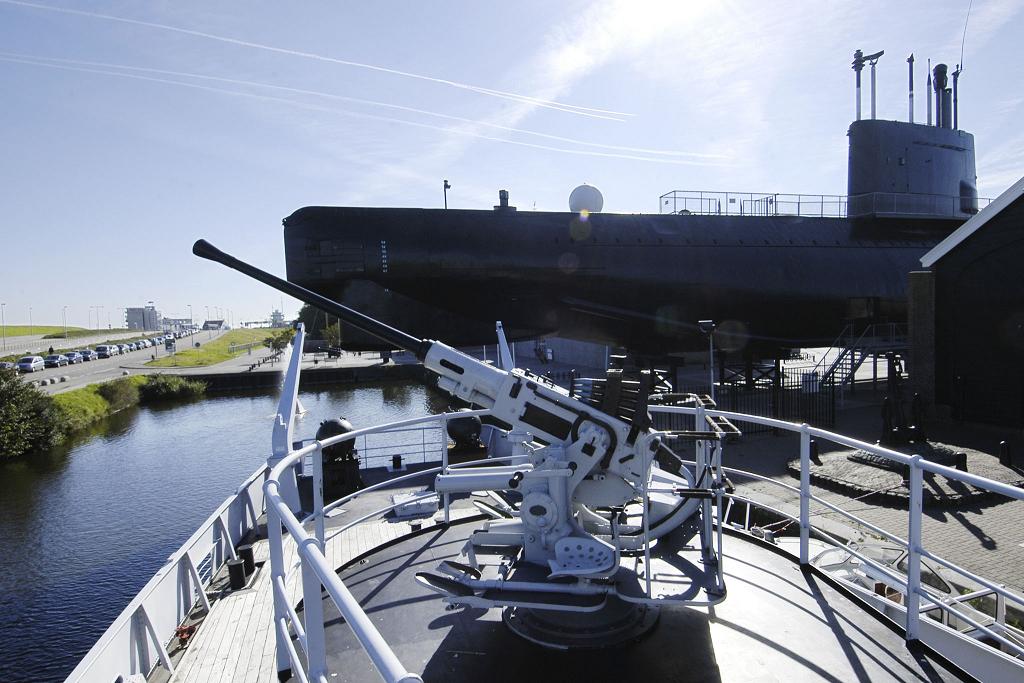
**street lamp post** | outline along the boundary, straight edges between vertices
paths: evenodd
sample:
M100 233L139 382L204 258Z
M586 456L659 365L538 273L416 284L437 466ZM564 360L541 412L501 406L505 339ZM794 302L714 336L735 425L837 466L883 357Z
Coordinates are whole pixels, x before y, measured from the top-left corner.
M0 325L2 325L3 335L3 350L6 350L6 330L5 313L5 309L6 303L0 303Z
M190 313L189 324L190 331L194 331L193 308L191 304L187 305Z
M714 363L713 338L713 333L716 326L712 320L701 320L697 322L700 331L708 336L709 342L709 369L710 391L710 396L713 402L715 398Z
M32 307L31 306L28 307L29 315L29 335L31 336L33 333L32 309Z
M66 317L67 305L62 306L62 317L64 330L65 340L67 341L68 338L67 321Z

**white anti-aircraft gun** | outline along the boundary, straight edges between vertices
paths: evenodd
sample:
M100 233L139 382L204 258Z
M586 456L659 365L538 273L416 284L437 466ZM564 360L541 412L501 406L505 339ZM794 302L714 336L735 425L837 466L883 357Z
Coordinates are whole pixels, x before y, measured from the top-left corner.
M505 430L514 450L507 464L448 470L434 480L437 493L499 492L522 496L518 509L508 506L507 517L491 521L471 535L466 547L469 564L443 561L438 573L420 572L417 580L452 603L481 607L506 607L506 623L532 640L562 647L593 643L595 634L605 642L634 637L656 623L658 603L712 604L725 598L720 559L721 523L716 543L712 525L713 505L720 512L724 481L720 468L722 423L707 419L708 430L671 433L697 442L694 464L688 467L664 444L670 433L651 430L646 391L624 392L622 379L604 384L598 379L580 398L542 378L517 369L502 370L437 341L422 340L225 254L202 239L193 245L194 254L224 264L299 299L416 356L438 377L438 387L474 406L491 410L491 419ZM686 549L700 552L694 563L685 561ZM699 532L699 549L686 545ZM585 624L569 623L586 615ZM618 410L627 392L629 404ZM607 627L594 629L594 619ZM699 411L697 425L706 425Z

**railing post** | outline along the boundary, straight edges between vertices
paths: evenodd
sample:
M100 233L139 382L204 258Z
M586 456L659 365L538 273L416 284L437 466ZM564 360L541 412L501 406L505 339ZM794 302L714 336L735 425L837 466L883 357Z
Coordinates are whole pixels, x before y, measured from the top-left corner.
M447 438L447 417L442 419L441 430L441 445L442 451L441 455L442 467L442 474L448 474L449 456L449 452ZM443 495L443 504L444 522L446 526L450 523L450 494L446 491Z
M205 592L205 588L197 569L188 552L186 551L182 559L188 576L195 582L196 590L198 593L199 600L208 615L211 610L211 606L208 597ZM189 596L191 597L191 590L188 589Z
M308 538L299 545L298 552L300 558L303 587L304 626L306 635L307 677L308 681L318 681L327 676L326 651L323 603L323 587L313 564L307 556L313 552L318 552L317 541Z
M313 496L314 516L315 536L321 553L325 553L325 525L323 479L323 448L321 442L317 440L315 450L311 453L312 457L313 479Z
M267 527L271 568L271 588L273 592L274 618L276 641L275 655L276 667L280 677L283 672L291 671L291 664L288 649L289 644L276 626L282 619L286 619L288 614L285 602L286 596L280 594L276 587L279 577L283 585L285 578L285 572L283 552L283 535L281 521L275 505L267 505ZM264 486L265 497L269 499L270 487L278 488L278 481L270 480Z
M805 423L800 425L800 461L801 465L800 476L800 543L799 548L801 565L807 565L809 561L809 549L810 527L809 517L810 497L810 435L809 426Z
M228 559L237 559L237 554L229 531L221 516L215 520L215 524L218 528L226 547L226 555Z
M919 640L920 596L920 576L923 488L923 472L920 464L921 456L915 455L911 457L909 476L909 521L908 525L907 590L905 603L906 613L906 641Z

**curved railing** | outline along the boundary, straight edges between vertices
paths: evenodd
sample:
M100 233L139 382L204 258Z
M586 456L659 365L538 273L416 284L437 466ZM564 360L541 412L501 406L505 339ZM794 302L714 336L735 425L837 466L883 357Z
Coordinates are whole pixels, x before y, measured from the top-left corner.
M264 464L245 480L232 496L228 497L166 562L130 602L68 676L66 683L124 680L134 674L147 675L157 662L171 674L176 671L166 645L174 638L175 630L197 606L209 613L211 604L206 592L212 579L236 553L235 548L249 532L257 527L259 518L264 512L263 486L268 467Z
M799 561L803 565L809 564L810 514L811 502L819 504L907 550L907 573L905 577L817 527L812 527L815 533L854 556L889 578L902 589L906 597L904 626L907 641L920 639L920 614L936 609L943 611L943 624L951 615L997 642L1019 657L1024 657L1024 648L990 627L980 623L956 609L964 600L979 597L979 591L946 603L927 591L921 580L921 559L926 558L984 587L984 592L996 595L1003 612L1007 601L1024 610L1024 598L1001 586L925 549L922 540L923 472L929 472L1017 500L1024 500L1024 490L923 459L920 455L909 456L887 448L817 428L770 418L718 410L687 407L651 406L651 411L699 416L702 411L711 416L720 416L736 422L748 422L800 434L800 486L796 487L756 473L725 467L725 472L766 482L799 495L800 501L799 516L794 516L779 509L733 494L730 499L754 504L800 525ZM870 453L909 467L909 499L907 539L902 538L810 493L810 441L812 437Z
M800 513L796 515L736 493L726 496L727 508L721 519L728 519L733 504L753 505L800 525L799 562L808 565L811 532L848 552L886 577L905 593L905 628L907 640L920 639L920 615L938 609L944 613L943 624L950 615L1005 647L1009 652L1024 656L1024 649L994 628L969 617L960 606L967 600L981 596L981 591L945 600L928 590L921 580L921 561L923 557L984 587L985 595L996 595L1003 608L1007 601L1024 608L1024 598L923 548L921 534L924 471L1024 501L1024 491L1014 487L822 429L765 417L693 407L651 406L652 412L686 414L702 420L704 415L724 417L735 422L753 423L800 434L801 477L799 487L736 468L722 467L730 475L763 481L800 497ZM410 502L392 503L347 522L325 536L325 515L360 496L395 484L483 462L479 461L449 465L446 448L440 448L441 465L402 475L363 489L325 505L322 496L322 449L374 434L463 417L488 415L487 410L426 416L358 430L311 443L290 453L273 467L264 486L270 544L275 630L278 641L278 670L291 669L299 681L328 682L321 585L329 595L385 682L407 682L422 680L403 665L329 563L324 552L327 541L353 527ZM810 492L810 438L815 438L872 453L907 466L910 472L909 520L906 538L882 528ZM906 577L811 523L811 504L818 504L908 551ZM309 456L314 482L314 513L300 520L290 509L282 494L282 479ZM282 526L296 544L305 615L301 620L290 602L286 587L289 577L284 563ZM442 507L446 524L449 520L449 499L445 494ZM523 456L487 458L486 462L515 461ZM291 638L292 631L305 656L304 661ZM433 492L422 494L424 499L436 496ZM312 521L312 535L304 526Z
M279 671L290 668L302 683L313 681L328 683L321 585L326 591L364 649L382 678L389 683L411 683L422 679L404 667L325 557L325 513L361 495L403 481L439 472L448 468L446 447L441 449L442 466L408 474L368 487L325 506L322 497L322 449L368 435L440 420L444 424L448 419L488 415L488 410L447 413L404 420L353 431L314 442L291 452L273 467L264 486L271 560L271 585L274 592L275 628ZM313 475L314 513L300 522L281 495L281 477L307 457L311 456ZM304 619L300 620L288 599L286 570L284 563L282 524L296 544L300 562L304 611ZM409 501L403 501L380 509L350 522L336 533L383 514ZM289 625L294 629L297 641L304 652L309 666L305 667L290 638ZM310 537L303 525L311 519L314 524L314 534ZM449 499L445 494L444 504L445 522L449 521Z

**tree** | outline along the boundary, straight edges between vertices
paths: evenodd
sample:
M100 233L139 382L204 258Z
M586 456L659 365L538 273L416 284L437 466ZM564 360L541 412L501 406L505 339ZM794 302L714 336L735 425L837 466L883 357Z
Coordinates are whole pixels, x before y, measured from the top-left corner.
M290 328L284 329L272 335L265 340L265 345L276 351L282 351L290 344L295 333L295 329Z
M304 304L300 310L296 321L304 324L306 333L311 338L318 338L321 332L326 326L326 317L324 313L318 309L308 304Z
M49 449L60 439L63 421L51 397L37 388L22 381L15 370L0 368L0 459L15 458L32 451Z
M342 338L342 332L339 322L335 322L323 330L324 338L330 347L336 347L340 346Z

